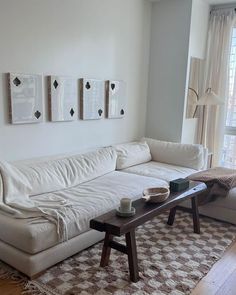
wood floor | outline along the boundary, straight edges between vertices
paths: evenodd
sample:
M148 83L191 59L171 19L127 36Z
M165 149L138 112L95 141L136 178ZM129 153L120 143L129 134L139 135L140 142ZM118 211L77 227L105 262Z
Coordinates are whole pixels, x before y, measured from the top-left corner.
M22 290L23 289L12 282L13 281L7 280L1 280L0 278L0 294L3 295L20 295Z
M234 242L224 255L213 267L207 275L207 276L202 279L199 283L194 290L191 295L236 295L236 242ZM16 286L9 280L0 280L0 295L21 295L21 288Z
M225 253L223 257L216 263L210 271L199 283L191 295L236 295L236 241L231 246Z

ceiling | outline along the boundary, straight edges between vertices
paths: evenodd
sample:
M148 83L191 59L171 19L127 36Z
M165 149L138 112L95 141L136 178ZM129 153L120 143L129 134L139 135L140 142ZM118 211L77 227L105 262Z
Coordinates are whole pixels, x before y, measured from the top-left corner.
M219 4L225 4L232 3L236 3L236 0L204 0L207 2L211 4L216 4L214 5Z
M205 0L203 1L207 2L212 5L223 4L235 3L236 5L236 0ZM160 0L150 0L153 2L158 2L162 0Z

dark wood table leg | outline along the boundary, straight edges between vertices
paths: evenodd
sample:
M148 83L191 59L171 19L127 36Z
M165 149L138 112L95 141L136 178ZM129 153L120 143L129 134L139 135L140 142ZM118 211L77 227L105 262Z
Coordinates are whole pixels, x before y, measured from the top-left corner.
M101 259L100 264L101 267L104 267L108 265L109 260L110 256L111 248L109 244L113 239L113 235L110 235L112 234L106 232L106 233L103 246Z
M198 202L198 198L196 197L192 197L191 199L192 207L193 221L193 225L194 233L200 234L200 223L199 219Z
M130 273L130 277L131 281L136 282L139 280L138 268L137 251L135 236L135 230L133 230L125 234L126 238L127 251L128 257L129 269Z
M168 225L172 226L174 222L175 218L176 211L177 207L175 207L171 209L169 215L167 223Z

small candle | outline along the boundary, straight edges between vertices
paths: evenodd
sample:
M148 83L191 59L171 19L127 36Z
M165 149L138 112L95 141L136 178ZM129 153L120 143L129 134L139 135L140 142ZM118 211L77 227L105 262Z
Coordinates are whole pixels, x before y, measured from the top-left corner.
M131 199L127 198L122 198L120 202L120 211L122 212L126 212L124 213L129 212L131 211L131 203L132 203Z

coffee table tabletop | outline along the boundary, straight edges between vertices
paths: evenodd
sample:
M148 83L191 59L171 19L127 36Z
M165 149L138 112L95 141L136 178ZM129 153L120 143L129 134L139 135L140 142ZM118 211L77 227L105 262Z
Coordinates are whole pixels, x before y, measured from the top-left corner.
M136 210L136 214L131 217L120 217L116 215L116 210L112 210L91 220L90 223L90 227L99 231L108 231L117 236L121 236L127 232L132 228L139 226L163 212L176 206L180 203L200 193L206 189L206 185L201 182L195 182L191 181L189 188L183 191L171 193L167 200L161 203L150 203L141 198L135 201L133 201L132 205Z
M133 202L132 205L136 210L136 214L131 217L120 217L116 215L116 210L112 210L91 220L90 225L91 228L106 233L104 241L101 259L100 266L104 267L108 265L110 256L111 249L115 249L127 255L128 257L128 261L131 281L136 282L139 280L138 265L137 251L135 235L135 231L136 227L157 216L166 210L170 210L168 221L168 225L173 225L177 206L182 202L191 198L193 218L193 228L195 233L200 234L200 225L199 218L197 197L206 190L206 186L204 183L191 181L189 188L180 192L171 193L167 200L161 203L148 203L143 199L139 199ZM125 234L126 246L113 240L113 236L120 236Z

